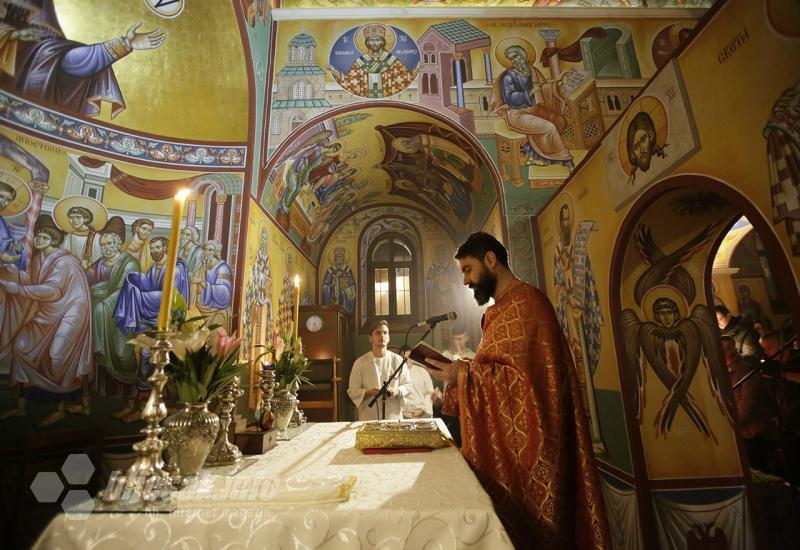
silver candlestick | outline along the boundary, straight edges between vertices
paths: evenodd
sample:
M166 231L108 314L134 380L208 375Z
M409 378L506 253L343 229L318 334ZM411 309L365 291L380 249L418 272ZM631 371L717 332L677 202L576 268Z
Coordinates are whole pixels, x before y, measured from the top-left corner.
M271 410L271 402L277 383L274 370L262 368L258 373L259 377L258 386L261 393L262 411L258 421L258 425L260 429L265 431L272 428L274 420Z
M175 333L167 331L152 331L147 334L155 341L152 347L151 363L153 367L153 373L148 379L151 386L149 397L143 408L141 417L147 425L140 431L146 438L134 444L133 448L138 456L125 475L115 475L101 497L105 503L115 503L144 506L169 500L172 487L172 480L170 475L164 468L162 453L166 446L161 437L162 430L160 423L168 415L162 396L167 379L165 368L169 362L169 354L172 348L170 339Z
M232 417L232 413L236 406L236 400L244 394L244 390L239 387L239 378L237 375L223 392L220 401L220 412L219 416L220 422L219 431L215 442L206 460L205 465L214 466L234 464L242 460L242 454L238 447L230 442L228 438L228 430Z

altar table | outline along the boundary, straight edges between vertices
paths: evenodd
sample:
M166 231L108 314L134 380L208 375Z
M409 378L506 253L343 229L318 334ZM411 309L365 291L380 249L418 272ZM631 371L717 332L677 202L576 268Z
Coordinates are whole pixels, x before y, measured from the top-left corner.
M178 502L178 509L171 513L60 514L49 524L36 543L36 549L83 548L121 550L125 548L239 549L250 548L323 548L458 549L463 548L496 550L513 547L488 497L458 450L452 447L422 453L365 455L353 446L359 422L349 423L317 423L291 440L282 442L271 451L258 457L255 464L237 473L233 479L256 484L267 478L292 479L344 479L354 475L357 479L346 502L269 506L252 503L245 506L220 504L209 507L196 507ZM437 419L443 432L445 426Z

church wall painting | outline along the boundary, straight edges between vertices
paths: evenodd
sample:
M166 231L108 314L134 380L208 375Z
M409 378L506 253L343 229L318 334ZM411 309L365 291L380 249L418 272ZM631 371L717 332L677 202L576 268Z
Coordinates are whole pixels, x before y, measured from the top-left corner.
M61 147L5 129L0 134L0 197L15 197L14 202L2 208L2 317L0 323L3 342L0 367L8 383L0 395L1 421L18 437L30 429L73 428L91 423L105 426L110 436L135 432L148 367L147 354L127 343L132 336L154 323L160 298L160 265L168 239L172 196L180 186L193 189L181 236L178 288L190 307L190 315L204 314L229 327L237 244L232 236L243 184L241 174L189 172L138 166ZM8 443L15 446L19 441L9 437Z
M798 82L798 42L786 40L765 21L764 4L731 0L714 15L713 26L704 28L679 60L687 102L691 102L697 141L703 148L661 174L644 194L656 198L671 174L707 174L708 189L733 189L750 202L751 211L773 222L774 228L763 228L793 268L791 273L776 273L796 288L798 261L792 253L792 240L782 220L770 218L773 206L768 187L777 181L770 147L771 121L785 120L788 104L779 100ZM612 182L603 148L584 162L561 194L569 193L576 202L576 219L596 220L599 231L588 241L607 329L601 332L601 359L596 377L598 402L609 387L619 396L629 372L617 372L616 364L624 370L625 342L654 347L658 339L642 332L646 323L657 323L652 309L658 292L677 305L677 315L671 303L662 300L666 324L692 323L696 327L709 319L691 318L698 305L709 307L713 300L710 287L706 296L703 260L722 229L714 228L708 242L705 227L724 217L732 222L736 211L729 206L710 214L702 211L709 203L699 196L670 205L669 197L651 210L630 215L631 202L618 209L610 184L626 185L628 174ZM688 548L692 543L725 540L733 547L750 547L750 521L738 523L745 531L732 529L730 523L708 519L726 514L743 503L740 489L714 489L718 484L743 485L738 449L724 390L717 393L721 377L707 365L714 353L706 335L698 329L692 337L698 365L688 390L707 419L717 441L705 435L680 407L669 430L659 435L656 417L669 394L649 365L644 390L649 411L640 427L634 410L620 413L615 427L602 433L623 433L622 423L627 424L631 442L632 473L643 528L659 529L663 548ZM666 257L678 252L693 239L700 248L681 264L696 287L694 301L686 300L667 283L653 286L652 277L643 275L649 267L632 238L628 243L625 271L610 273L617 229L630 216L631 232L645 224L659 249ZM537 218L537 236L546 259L552 255L557 239L554 217L559 204L557 195ZM617 315L610 315L609 297L603 289L620 288L621 305L618 313L628 308L638 316L638 337L624 337ZM773 55L763 87L750 88L749 109L737 111L739 116L725 118L725 113L735 112L741 96L735 91L746 88L753 68L761 66L766 51ZM636 286L640 280L640 294L648 286L650 314L635 304ZM653 510L649 496L674 501ZM614 531L627 529L613 514L609 513ZM687 180L687 188L703 189L702 179ZM693 490L678 490L684 478L691 478ZM647 494L660 483L675 489ZM548 262L544 262L544 277L547 282L553 277ZM601 427L609 414L600 403ZM608 147L619 148L619 140L611 138ZM683 529L686 517L697 527ZM548 285L547 294L555 300L555 289ZM725 49L734 41L738 44L733 53ZM600 456L600 469L606 469L606 459ZM749 516L749 509L739 507L738 512ZM661 508L680 508L674 514ZM666 518L677 513L684 519ZM651 252L646 256L659 263ZM648 481L652 475L662 480ZM729 121L720 127L719 120Z
M293 310L295 302L295 291L292 280L296 273L301 276L301 304L312 305L317 303L315 272L314 266L295 246L268 215L251 199L247 229L247 241L245 254L240 329L253 359L263 351L258 347L266 344L271 334L276 330L288 330L293 322ZM255 371L249 372L249 393L248 402L251 410L255 408L258 398Z
M275 83L272 101L276 125L270 138L270 150L275 150L296 124L343 104L369 100L369 95L352 87L340 76L352 68L351 58L361 51L353 45L353 37L363 42L365 30L374 35L405 37L418 48L402 49L419 60L418 66L407 59L406 70L417 68L417 77L411 85L392 89L396 101L418 104L439 112L476 135L497 141L497 149L506 153L497 161L505 180L512 179L515 185L552 186L569 175L569 163L578 162L654 72L656 62L651 53L656 35L670 24L692 25L693 20L666 20L628 19L618 24L610 20L514 20L493 19L471 20L404 19L394 27L366 21L355 26L349 21L332 21L312 29L289 20L278 24ZM530 65L542 87L536 90L540 113L525 115L524 106L503 102L503 78L508 75L506 86L510 91L519 79L507 55L509 46L517 46L516 57L524 73ZM563 139L567 146L553 149L549 144ZM372 78L378 83L381 73L375 71Z
M248 117L251 121L250 133L248 137L254 157L250 183L251 193L257 195L258 181L263 161L267 158L262 153L262 149L268 138L268 113L267 90L270 80L270 54L273 36L272 37L271 4L262 0L240 0L241 12L236 9L236 17L241 20L240 25L245 56L249 64L248 71L250 82L250 108Z
M773 106L770 118L765 125L763 133L766 143L769 166L772 220L777 225L782 225L789 238L793 256L800 256L800 203L796 200L800 189L800 79L795 84L783 92Z
M398 27L379 23L371 23L359 27L355 27L342 34L332 47L329 59L328 70L335 81L351 94L364 98L382 98L394 96L407 88L415 79L420 58L420 53L417 45L411 37Z
M358 212L339 226L326 243L320 259L319 274L320 280L319 287L321 303L332 303L332 296L325 297L333 285L326 285L326 280L335 281L334 275L346 283L346 287L350 287L350 274L352 273L352 287L355 291L354 313L361 316L362 295L369 295L361 290L362 273L356 260L358 256L358 239L365 227L379 219L393 215L409 221L422 237L421 247L423 262L420 268L425 297L420 318L457 310L459 317L456 323L468 331L471 345L476 346L480 338L480 312L475 308L472 293L461 284L461 278L453 257L457 244L441 225L426 214L414 209L383 206L375 206ZM433 338L436 344L446 348L449 344L451 326L443 325L443 330L434 332ZM337 253L342 267L336 267ZM348 306L350 300L343 300Z
M647 93L637 98L620 121L604 139L603 146L612 196L617 209L634 198L667 171L683 162L700 148L699 142L690 106L677 62L673 61L664 67L658 75L648 86Z
M400 203L415 207L459 231L475 228L482 222L497 199L497 191L487 155L474 140L452 128L449 122L434 119L409 107L397 107L387 102L387 106L344 111L301 130L292 144L277 151L270 163L262 185L261 203L309 256L320 262L323 237L358 208L385 202ZM385 124L373 123L379 116Z
M590 431L595 455L601 455L607 451L603 441L598 417L593 378L598 366L601 348L601 329L605 323L588 247L591 234L598 231L597 223L592 220L578 220L574 218L575 207L571 196L565 192L557 197L557 227L560 231L553 258L553 283L555 294L554 305L558 319L574 360L582 393L584 409L589 417Z
M608 20L506 20L502 19L458 20L402 19L395 26L380 29L377 22L332 21L310 28L290 20L278 23L269 151L275 151L296 126L329 110L351 104L376 100L350 93L336 81L329 67L337 52L355 51L359 48L342 49L342 38L363 37L365 29L376 35L402 32L417 44L420 56L416 81L392 97L395 102L419 104L452 120L455 128L476 135L497 166L504 185L504 212L512 255L512 267L526 280L537 282L537 264L542 260L535 255L529 218L543 206L557 187L631 101L654 71L666 51L678 46L662 36L659 43L659 58L653 54L657 34L674 26L676 41L680 30L693 26L695 19L626 19L621 23ZM539 112L527 113L525 105L512 105L503 100L503 82L510 92L526 70L536 76ZM370 123L389 127L385 112L373 112ZM412 192L401 187L411 180L402 177L392 193L412 197ZM322 232L323 224L311 224L311 238ZM337 138L347 140L347 129L338 127ZM366 179L370 171L364 170L350 184ZM518 61L519 74L507 53ZM365 188L375 189L375 181Z
M3 54L6 61L0 69L0 87L15 95L73 116L94 118L105 123L111 122L136 132L198 140L245 141L247 137L247 81L243 64L230 61L243 59L232 3L219 4L213 0L190 1L178 17L166 19L153 12L145 3L120 0L35 0L30 2L0 2L0 12L5 18ZM196 69L197 49L185 47L203 35L202 69ZM215 74L214 86L206 86L198 79L203 70ZM218 24L224 24L230 31L220 33ZM37 80L37 74L46 75L45 79Z
M500 210L500 205L496 204L492 209L487 217L486 221L481 229L483 231L495 236L498 240L503 241L502 220Z
M707 304L703 279L708 254L723 228L717 220L735 214L731 204L720 197L699 192L675 191L642 214L630 235L622 265L619 316L616 320L620 338L621 375L629 379L634 390L632 406L641 434L648 473L651 479L690 477L739 476L741 472L734 429L736 415L731 393L726 387L730 383L718 343L718 328L712 307ZM675 456L682 456L681 448L692 448L692 454L677 461ZM674 220L668 228L662 220Z

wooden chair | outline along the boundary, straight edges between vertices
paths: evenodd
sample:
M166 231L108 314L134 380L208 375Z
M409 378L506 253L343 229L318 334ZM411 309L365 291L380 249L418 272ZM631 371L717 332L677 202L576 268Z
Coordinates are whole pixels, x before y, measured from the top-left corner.
M339 384L342 380L339 376L339 358L311 360L310 371L307 376L312 384L301 386L298 395L299 399L298 408L303 410L308 421L338 421L339 413L338 401L337 397Z

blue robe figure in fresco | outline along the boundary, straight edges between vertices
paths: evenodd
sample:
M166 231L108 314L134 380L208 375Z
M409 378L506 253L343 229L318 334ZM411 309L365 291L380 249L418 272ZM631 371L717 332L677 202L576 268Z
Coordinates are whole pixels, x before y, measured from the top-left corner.
M228 311L232 301L233 291L233 277L229 264L222 259L223 246L219 241L211 240L203 246L202 265L191 275L191 303L200 315L206 316L208 324L217 324L227 327Z
M24 257L22 253L23 249L21 244L14 236L4 218L0 215L0 264L12 264L24 270ZM16 197L16 190L10 185L4 182L0 181L0 212L3 212L13 201Z
M346 185L352 183L352 178L357 172L357 169L348 167L347 163L342 163L328 173L316 179L313 183L313 190L319 205L323 206L341 189Z
M146 274L134 272L128 274L120 291L118 300L114 313L114 320L121 333L128 335L137 334L151 329L157 325L157 319L161 301L168 240L162 236L151 239L150 253L155 263ZM152 372L150 361L151 352L142 348L138 369L136 385L139 391L139 399L144 400L150 387L148 379ZM189 292L189 280L186 264L178 258L174 278L175 289L188 304ZM111 415L127 423L139 421L142 407L130 400L123 408Z
M168 239L161 237L157 237L151 240L151 254L155 263L146 274L140 273L129 273L122 287L114 314L114 318L117 326L124 334L136 334L155 328L162 295L163 278L166 264L166 254ZM175 288L188 304L189 292L189 279L186 264L178 258L176 267L174 280Z
M124 35L97 44L87 45L66 39L58 21L53 0L28 0L24 2L4 2L0 7L2 19L0 26L0 75L4 81L12 81L15 90L32 99L43 100L75 113L91 116L100 115L102 100L111 103L112 118L125 109L124 100L111 65L136 50L147 50L159 48L167 36L158 29L145 33L136 33L141 23L131 26Z
M503 54L511 66L495 81L490 107L491 111L502 117L510 129L526 135L528 140L524 147L529 159L529 164L543 165L550 164L560 164L571 168L575 167L572 157L563 141L561 133L565 130L567 122L563 114L566 105L560 81L547 81L542 73L530 63L528 52L521 46L515 45L507 48Z
M354 313L356 288L354 276L350 267L346 265L346 254L345 249L341 247L334 248L334 264L327 269L323 282L323 304L335 304L340 305L350 313Z

